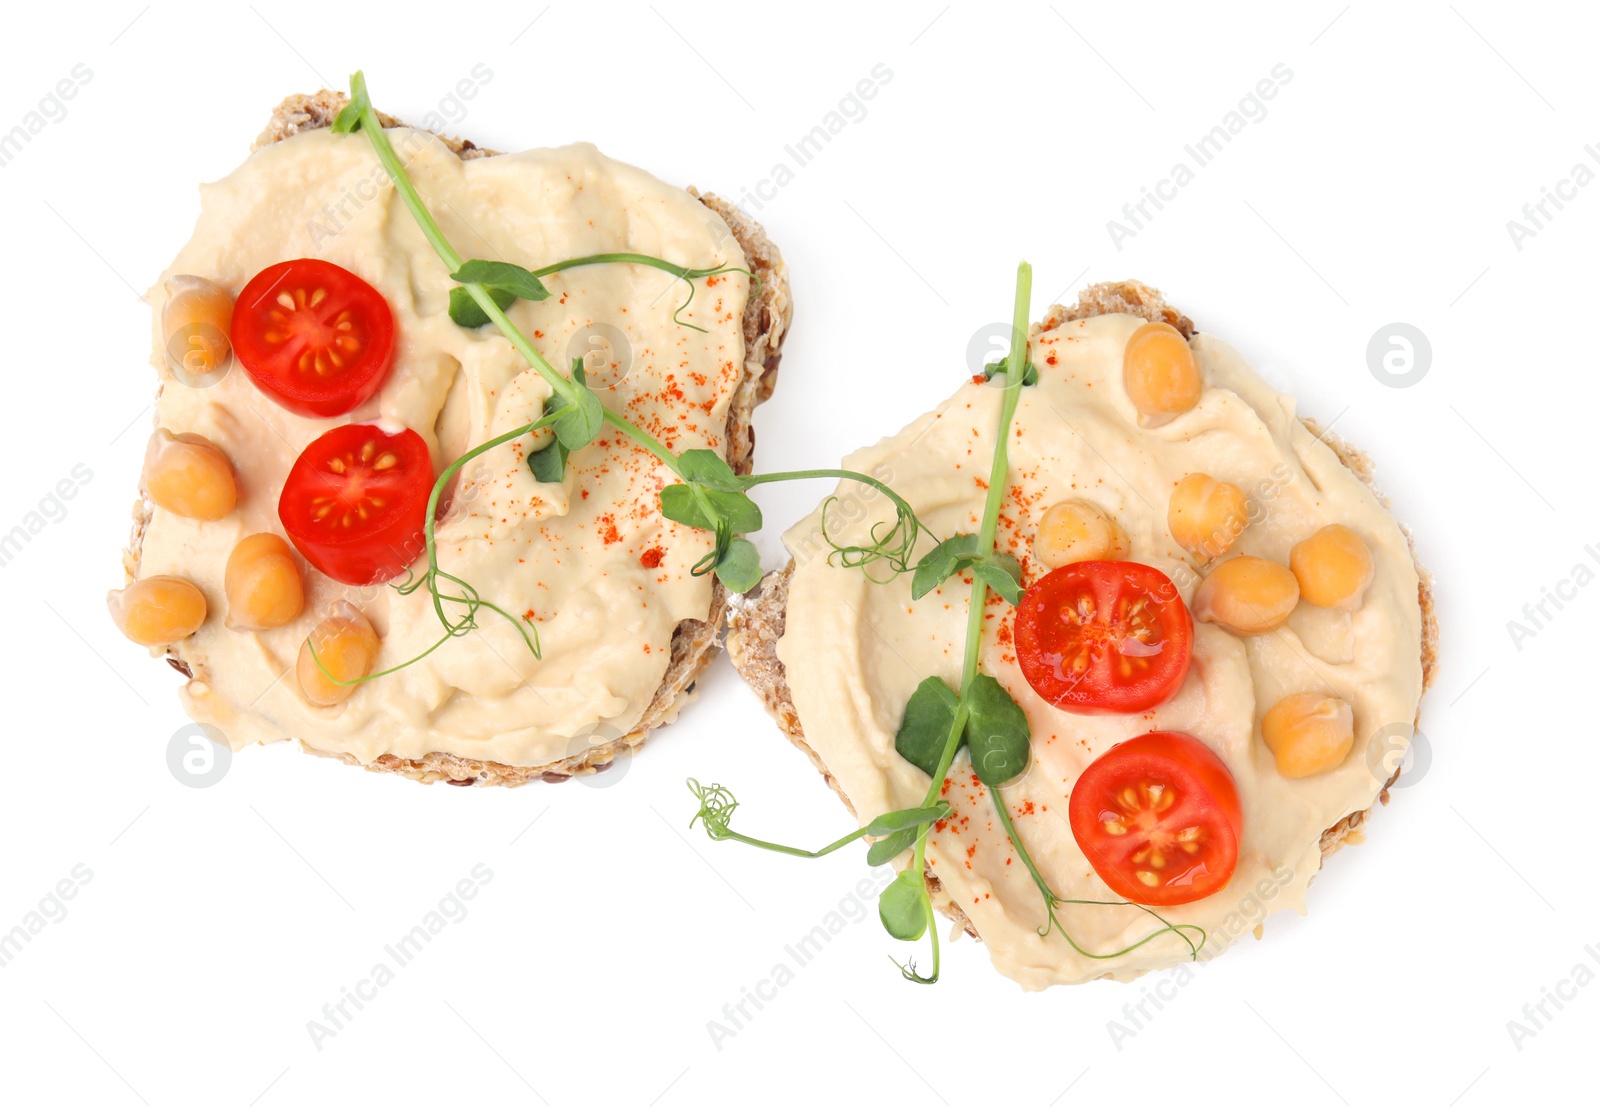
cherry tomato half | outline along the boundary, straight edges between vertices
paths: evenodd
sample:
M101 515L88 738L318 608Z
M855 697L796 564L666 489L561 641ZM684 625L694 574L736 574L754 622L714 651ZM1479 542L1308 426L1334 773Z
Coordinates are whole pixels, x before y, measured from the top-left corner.
M1059 567L1030 586L1017 609L1015 643L1020 669L1035 692L1059 708L1081 713L1137 713L1154 707L1173 695L1188 672L1193 638L1193 619L1171 580L1159 570L1132 561L1085 561Z
M435 478L426 442L409 428L392 435L371 424L349 424L332 430L313 441L300 455L288 474L279 503L279 517L288 537L311 565L338 582L361 585L383 582L402 574L423 550L426 507Z
M1189 903L1225 888L1236 867L1243 823L1236 786L1225 764L1208 747L1190 735L1177 732L1154 732L1120 743L1092 762L1075 784L1069 800L1069 821L1076 841L1098 875L1117 895L1139 904L1161 906Z
M392 312L381 294L358 276L334 264L318 259L297 259L273 265L258 273L239 294L233 314L229 337L237 357L259 389L291 412L308 416L337 416L351 412L375 394L390 371L395 330Z

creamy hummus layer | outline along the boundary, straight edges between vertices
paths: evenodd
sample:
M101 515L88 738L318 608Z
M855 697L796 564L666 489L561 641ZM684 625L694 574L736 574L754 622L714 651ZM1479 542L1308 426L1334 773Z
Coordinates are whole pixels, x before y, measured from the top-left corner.
M1231 347L1203 334L1191 342L1207 388L1195 409L1156 429L1141 428L1122 384L1122 355L1141 318L1113 314L1034 331L1031 354L1041 381L1022 391L1010 446L1010 476L996 544L1022 561L1028 584L1043 573L1030 548L1044 510L1064 498L1087 498L1115 515L1132 539L1131 559L1162 569L1190 600L1200 571L1167 532L1167 506L1173 487L1188 472L1205 472L1241 487L1251 499L1251 524L1234 550L1287 563L1291 546L1330 522L1354 528L1370 545L1377 569L1362 608L1348 617L1301 603L1289 623L1270 634L1241 638L1197 622L1191 670L1174 698L1146 714L1086 716L1059 710L1036 695L1018 670L1012 643L1012 609L990 594L981 663L1017 699L1031 726L1033 761L1023 777L1003 790L1018 833L1059 897L1116 901L1080 852L1067 821L1067 798L1084 767L1115 744L1151 730L1188 731L1223 756L1237 784L1244 816L1238 869L1224 891L1162 912L1211 933L1202 957L1212 957L1276 909L1303 909L1306 887L1320 866L1322 831L1374 802L1383 784L1369 760L1368 739L1388 725L1413 723L1422 689L1418 577L1405 535L1374 494L1296 419L1293 399L1268 387ZM920 803L929 778L894 751L894 736L907 700L922 677L959 681L970 578L913 601L908 576L875 585L859 571L831 566L816 512L784 535L796 561L779 652L808 743L836 778L861 820ZM956 811L929 838L929 865L981 935L998 970L1030 990L1109 975L1123 979L1189 959L1187 946L1170 934L1114 960L1084 959L1057 934L1040 937L1044 905L963 754L950 771L943 796ZM844 463L889 482L940 536L978 530L999 414L999 386L969 382L935 411ZM1282 697L1305 689L1336 694L1354 708L1356 745L1338 769L1305 779L1284 779L1259 736L1260 715ZM1063 905L1058 916L1083 950L1105 954L1122 949L1161 925L1137 908ZM893 519L887 500L851 492L871 509L852 523L828 520L833 538L862 541L875 519Z
M202 275L236 294L258 271L281 260L319 256L352 271L385 295L397 325L394 367L380 393L352 414L332 419L296 417L259 392L239 366L212 387L188 387L168 374L160 325L165 281L154 287L156 363L164 381L155 419L169 431L207 436L230 456L238 473L240 504L225 520L203 523L155 508L143 540L140 575L184 575L205 591L212 617L179 648L195 674L183 693L188 713L223 730L232 746L290 738L368 762L386 753L416 759L434 751L528 767L558 760L634 728L667 671L675 626L709 615L712 584L688 571L709 546L706 534L661 519L656 493L671 477L666 467L610 428L572 458L563 484L540 484L525 465L530 439L501 446L468 466L438 527L440 566L475 586L485 600L535 620L544 657L537 661L509 622L484 610L477 632L452 640L418 664L363 685L341 706L317 709L301 699L292 671L308 630L340 599L357 604L382 635L381 670L418 655L444 632L425 590L403 597L390 587L349 588L308 569L306 610L288 627L257 633L227 628L222 574L236 541L260 530L282 533L276 507L284 478L301 449L330 427L360 421L409 426L429 443L436 473L469 448L538 417L550 389L493 328L462 330L447 316L448 274L379 168L367 139L320 130L266 146L224 180L204 187L198 227L165 275ZM583 145L463 161L427 132L389 132L421 195L461 256L509 260L531 268L599 252L637 252L695 268L747 264L726 222L687 193ZM575 336L581 346L605 324L625 337L629 357L589 370L602 400L677 451L702 446L723 452L729 404L744 369L742 322L749 280L739 272L699 280L683 317L704 333L673 322L689 287L656 268L605 263L548 276L549 300L516 303L509 316L563 374Z

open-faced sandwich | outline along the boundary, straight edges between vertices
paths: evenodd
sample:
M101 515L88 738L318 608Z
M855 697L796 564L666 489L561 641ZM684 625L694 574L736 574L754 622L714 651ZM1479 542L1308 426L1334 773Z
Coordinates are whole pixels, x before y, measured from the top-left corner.
M235 746L295 738L309 751L428 781L511 784L593 771L678 714L715 649L728 591L755 582L754 549L736 535L759 526L759 516L703 508L703 485L672 482L696 474L726 488L751 469L751 409L770 392L791 310L785 265L761 229L719 199L672 186L583 145L504 155L402 125L373 111L358 74L350 98L329 92L286 99L243 166L205 190L196 231L152 291L160 388L123 587L109 601L119 628L185 674L184 707Z
M849 469L890 481L894 497L852 481L784 536L794 560L731 615L733 663L864 825L822 852L870 838L869 862L900 867L879 901L884 926L901 940L932 935L933 969L906 976L929 981L939 972L935 907L984 943L997 970L1028 988L1138 974L1218 953L1278 908L1301 908L1311 879L1386 792L1432 675L1436 636L1428 586L1406 534L1373 488L1367 458L1297 415L1293 399L1266 384L1240 356L1136 282L1094 287L1029 328L1027 267L1021 270L1011 352L902 431L848 458ZM752 842L727 789L690 782L711 836Z

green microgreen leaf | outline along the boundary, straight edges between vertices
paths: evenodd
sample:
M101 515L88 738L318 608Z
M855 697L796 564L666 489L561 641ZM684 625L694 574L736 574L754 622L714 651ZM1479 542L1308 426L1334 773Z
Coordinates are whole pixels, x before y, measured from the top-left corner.
M330 128L335 134L351 134L361 127L363 113L370 107L370 100L362 73L359 71L351 77L351 95L349 101L337 114Z
M879 896L880 919L890 935L902 941L914 941L921 938L930 926L923 900L923 879L919 871L909 868L900 872Z
M952 727L958 704L958 697L940 677L928 677L920 683L907 703L895 741L896 750L904 758L930 776L935 776Z
M1030 732L1025 713L1001 684L991 676L979 672L969 683L964 698L969 709L965 738L975 773L985 785L1000 785L1015 778L1027 769L1030 757Z
M912 598L920 599L953 576L971 568L976 580L991 588L1013 605L1019 603L1023 592L1021 567L1016 558L1007 553L983 552L977 535L957 534L930 549L917 563L912 580Z
M985 365L983 371L986 380L992 380L996 375L1005 373L1008 365L1008 359L1002 359ZM1035 385L1038 381L1038 370L1031 360L1025 363L1022 384L1026 386Z
M508 309L516 300L541 301L550 297L550 292L535 273L519 265L502 261L474 259L463 263L450 277L460 283L480 284L500 310ZM464 287L453 287L450 294L450 316L461 327L476 328L488 323L490 318L482 306Z
M878 838L943 820L952 814L948 804L940 801L933 806L904 809L882 814L868 824L864 831L867 836Z
M972 534L956 534L933 547L917 562L912 581L912 597L919 600L977 558L979 537Z
M708 489L703 494L734 533L751 533L761 529L763 520L760 507L745 493Z
M732 492L744 490L746 485L725 460L712 450L700 448L684 450L678 457L678 471L683 480L716 490Z
M570 452L584 447L596 438L607 421L604 408L596 393L580 382L575 382L573 400L558 410L552 427L559 442Z
M693 487L685 482L664 486L659 495L662 517L698 529L711 529L715 526L707 517L702 506L696 501Z
M891 861L900 854L912 848L918 839L919 833L918 828L909 828L885 837L873 843L868 849L867 860L869 865L878 866Z
M569 451L568 447L556 436L544 447L530 454L528 458L529 467L536 479L542 482L561 482L564 477ZM582 358L573 358L571 371L573 380L581 386L587 384ZM543 413L547 416L558 414L563 404L559 396L553 394L545 400Z
M456 286L451 288L449 295L449 314L453 322L464 328L478 328L490 323L490 318L480 304L476 301L465 287ZM518 299L516 295L498 288L488 288L487 292L496 305L504 311Z
M456 271L450 274L450 278L462 284L476 283L492 290L499 290L525 300L540 301L550 297L550 292L533 272L517 264L501 261L473 259L464 262Z
M569 451L558 439L553 438L550 443L529 455L528 462L531 472L538 481L548 483L558 483L563 480Z
M1019 561L1011 554L997 552L971 565L975 579L989 587L1013 606L1018 605L1023 595L1022 572Z
M660 496L662 513L667 519L699 529L715 530L719 522L726 522L733 533L755 532L761 528L762 520L760 509L745 493L708 489L694 483L678 483L663 487Z
M740 594L750 591L758 584L763 574L758 551L753 543L743 538L733 538L714 566L718 578L729 591Z

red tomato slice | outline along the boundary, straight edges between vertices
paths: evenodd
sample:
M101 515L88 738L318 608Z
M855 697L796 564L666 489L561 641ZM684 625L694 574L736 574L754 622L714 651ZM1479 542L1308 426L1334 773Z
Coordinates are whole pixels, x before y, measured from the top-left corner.
M1159 705L1177 691L1188 671L1193 638L1193 619L1171 580L1157 569L1131 561L1089 561L1066 565L1044 576L1028 589L1016 611L1015 643L1020 669L1035 692L1059 708L1081 713L1137 713Z
M309 444L290 469L279 503L279 517L288 537L311 565L338 582L361 585L383 582L401 575L425 548L424 523L434 477L429 450L419 434L407 428L392 436L373 424L350 424L333 429Z
M391 367L394 337L393 315L382 295L358 276L334 264L316 259L299 259L276 264L260 272L245 287L236 301L230 331L233 350L257 387L289 411L306 416L336 416L349 413L370 398L381 386Z
M1100 878L1121 897L1139 904L1161 906L1189 903L1221 890L1233 876L1237 861L1243 819L1236 786L1225 764L1208 747L1187 733L1154 732L1118 744L1089 765L1074 786L1069 801L1069 821L1077 843Z

